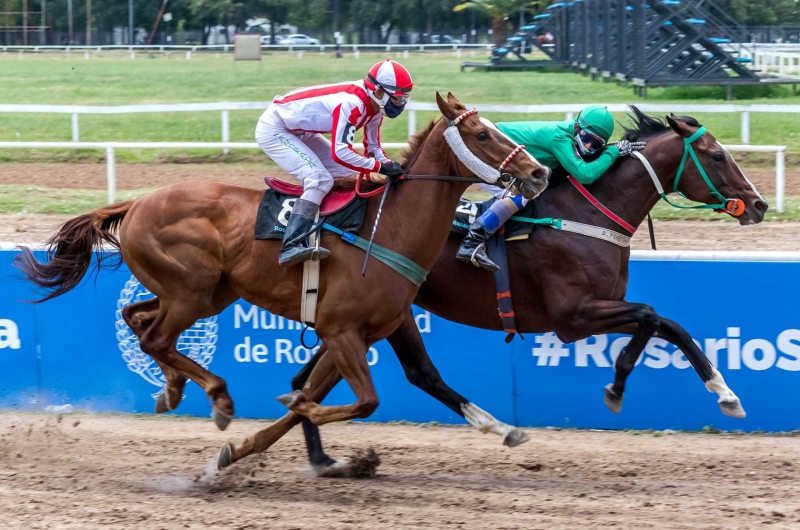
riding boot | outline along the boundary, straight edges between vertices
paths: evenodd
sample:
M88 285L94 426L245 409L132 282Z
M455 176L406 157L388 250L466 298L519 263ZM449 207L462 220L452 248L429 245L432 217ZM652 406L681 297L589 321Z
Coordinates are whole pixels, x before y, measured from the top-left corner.
M324 248L309 247L306 242L309 234L315 229L314 224L320 206L308 200L298 199L295 204L289 218L283 240L279 262L281 266L288 267L309 260L318 252L318 259L324 259L330 256L330 251Z
M486 212L485 212L470 225L468 232L456 254L457 260L471 263L476 266L492 272L498 271L500 267L487 256L485 244L488 238L498 230L501 226L528 202L521 196L514 196L495 201Z
M499 270L499 266L491 260L486 252L486 242L494 231L489 230L485 224L483 218L479 217L470 225L468 233L461 243L456 255L457 260L470 263L494 273Z

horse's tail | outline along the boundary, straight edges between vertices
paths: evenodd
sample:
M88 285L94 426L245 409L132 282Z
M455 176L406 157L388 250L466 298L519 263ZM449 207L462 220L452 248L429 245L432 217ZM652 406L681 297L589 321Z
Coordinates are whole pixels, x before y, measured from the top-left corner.
M103 244L107 243L119 251L121 246L118 239L114 234L134 202L128 201L96 210L79 216L65 223L47 243L47 260L38 261L31 248L21 247L22 253L15 259L14 266L20 270L26 278L43 291L45 296L36 302L43 302L62 295L77 286L92 267L92 259L95 250L102 250ZM101 252L93 266L96 272L103 268L118 268L122 262L121 252L109 263L109 256Z

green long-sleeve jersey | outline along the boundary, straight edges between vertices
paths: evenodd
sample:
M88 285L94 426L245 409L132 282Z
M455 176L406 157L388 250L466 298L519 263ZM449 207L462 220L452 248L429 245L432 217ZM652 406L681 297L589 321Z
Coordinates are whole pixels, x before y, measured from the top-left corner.
M620 155L618 148L614 146L607 146L599 157L591 162L584 161L578 153L575 137L573 119L561 122L545 122L537 121L496 123L499 129L517 143L525 146L526 150L542 164L552 169L562 167L582 184L590 184L603 175Z

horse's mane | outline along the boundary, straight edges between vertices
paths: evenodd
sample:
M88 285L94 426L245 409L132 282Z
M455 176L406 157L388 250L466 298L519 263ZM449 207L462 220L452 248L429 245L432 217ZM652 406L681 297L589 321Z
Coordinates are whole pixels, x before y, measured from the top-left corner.
M623 125L625 132L622 138L629 141L637 141L649 138L671 130L665 119L650 116L646 114L633 105L629 106L633 114L629 116L631 120L631 126L627 127ZM700 127L700 123L695 118L688 116L681 116L676 118L689 126Z
M401 154L403 158L402 167L407 169L411 166L419 155L426 139L431 133L437 121L431 120L425 128L421 131L412 136L409 140L409 147L403 150Z
M403 161L401 165L406 169L410 167L419 155L423 144L434 128L436 121L432 121L422 130L409 139L409 147L402 151ZM336 178L334 187L338 189L354 189L356 178ZM376 189L384 183L385 179L379 177L374 180L362 182L362 191L370 191Z

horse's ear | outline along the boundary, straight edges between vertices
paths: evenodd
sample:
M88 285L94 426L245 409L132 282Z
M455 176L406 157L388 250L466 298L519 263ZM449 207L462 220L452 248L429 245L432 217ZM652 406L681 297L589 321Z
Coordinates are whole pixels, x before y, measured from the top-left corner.
M694 131L690 129L688 125L687 125L679 119L673 114L665 117L669 125L674 132L683 137L686 138L690 137L694 132Z
M436 101L440 111L442 115L451 120L458 118L459 113L449 101L445 101L442 97L437 90L436 97Z
M466 110L466 107L450 92L449 91L447 97L448 101L453 108L460 111Z

